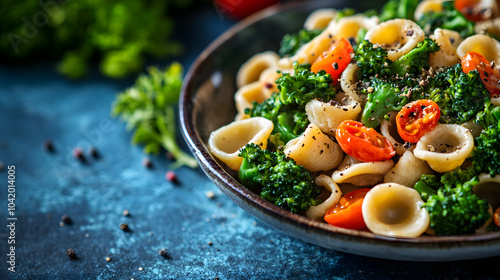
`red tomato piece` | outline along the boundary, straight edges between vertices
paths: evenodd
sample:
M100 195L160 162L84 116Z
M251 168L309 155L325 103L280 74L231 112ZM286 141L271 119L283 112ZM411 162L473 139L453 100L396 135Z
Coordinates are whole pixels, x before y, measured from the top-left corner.
M341 198L338 203L327 210L324 217L325 221L331 225L343 228L358 230L366 227L363 217L362 212L362 204L366 193L371 189L365 188L364 189L360 189L350 192Z
M251 14L256 12L269 6L275 4L279 2L279 0L214 0L214 7L221 17L227 15L232 18L239 20L245 18Z
M461 63L464 74L477 69L480 75L481 79L485 85L486 89L490 92L491 97L496 97L500 96L500 75L499 71L496 71L483 55L473 51L470 51L462 58Z
M314 62L311 66L311 71L316 73L321 70L325 70L329 74L330 74L334 82L332 83L336 84L342 73L351 61L351 54L353 53L353 49L349 41L344 38L342 38L336 42Z
M439 106L432 100L423 99L421 100L414 101L404 106L396 116L396 123L398 132L401 138L407 142L414 143L418 142L423 135L435 128L441 115Z
M351 120L344 121L337 127L335 135L337 141L343 151L347 154L361 161L368 162L380 161L387 160L393 157L396 153L394 147L387 138L382 135L372 128L368 128L359 122Z
M479 21L486 19L483 9L484 9L481 4L482 0L455 0L454 3L454 7L464 15L468 20L476 22Z
M495 211L493 215L493 219L495 224L499 227L500 227L500 207L498 207Z

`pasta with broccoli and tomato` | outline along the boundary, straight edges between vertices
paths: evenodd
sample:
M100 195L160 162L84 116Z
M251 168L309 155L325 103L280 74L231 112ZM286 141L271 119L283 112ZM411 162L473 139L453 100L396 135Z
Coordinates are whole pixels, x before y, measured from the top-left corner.
M334 226L355 230L367 230L379 235L396 237L413 238L423 235L468 235L500 230L500 8L495 1L390 0L379 13L372 11L357 14L351 9L320 9L309 15L302 30L284 36L279 49L256 54L243 64L237 74L238 89L235 93L237 113L233 122L212 132L209 139L209 149L221 162L237 172L240 183L267 200L285 209Z

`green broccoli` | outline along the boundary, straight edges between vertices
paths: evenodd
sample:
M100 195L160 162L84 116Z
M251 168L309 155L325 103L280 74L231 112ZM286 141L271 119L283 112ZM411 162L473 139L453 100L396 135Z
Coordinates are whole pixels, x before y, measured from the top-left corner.
M411 51L394 61L391 66L391 73L397 75L402 76L408 73L414 73L416 74L421 73L425 69L429 68L428 60L430 54L436 52L440 50L440 48L436 41L426 37L423 41L418 43Z
M337 91L331 86L332 80L330 75L323 71L316 73L310 71L310 66L306 65L299 65L295 62L294 67L295 71L293 76L287 73L283 74L283 76L276 80L280 93L273 93L271 97L260 104L253 102L252 108L247 108L244 113L252 117L258 116L266 118L272 121L274 125L274 129L272 133L272 142L277 147L297 137L305 130L309 123L305 111L305 107L306 103L313 99L319 99L325 102L329 101L335 97Z
M403 106L409 102L408 96L406 88L400 89L400 85L404 85L403 81L394 79L386 80L375 78L370 79L370 86L362 89L361 93L368 93L368 100L363 110L361 120L365 126L375 128L380 125L385 115L392 111L399 111Z
M295 61L293 65L294 69L294 74L284 73L281 77L276 80L277 87L280 92L281 101L285 104L291 104L304 105L308 102L314 99L319 99L326 102L336 97L336 90L331 85L333 82L331 75L322 70L317 73L310 71L310 65L300 65Z
M465 38L474 34L475 34L474 28L475 24L471 21L467 20L463 14L459 11L455 9L453 1L446 1L442 3L443 10L439 12L431 11L424 13L422 17L415 22L421 27L427 35L432 34L436 28L439 28L453 30L459 32L461 36Z
M380 22L383 22L391 19L400 18L404 18L414 20L414 13L418 4L419 4L420 0L390 0L383 6L381 12L379 16Z
M361 80L372 76L379 75L379 77L387 77L391 75L390 70L391 72L390 66L393 62L387 58L387 50L381 47L377 48L374 48L372 43L368 40L364 40L359 43L354 56L356 63L359 67L358 74L358 79Z
M255 144L248 144L240 150L239 156L243 158L242 164L239 170L238 177L241 183L259 192L261 197L279 206L287 209L293 213L297 213L302 210L306 210L311 206L316 205L320 191L319 187L315 183L315 179L312 173L307 170L302 166L295 163L294 159L288 159L282 151L272 151L261 149L261 147Z
M493 177L500 174L500 107L489 104L487 108L483 113L479 114L480 122L485 128L478 137L475 138L475 146L471 156L475 170L481 173L488 173Z
M448 123L462 123L473 119L479 113L485 109L485 103L489 102L490 96L489 92L485 88L481 80L479 73L475 70L468 73L464 73L459 63L453 66L439 70L435 75L429 78L425 90L420 92L421 94L412 95L414 99L430 99L434 101L439 105L441 112L441 121Z
M492 215L488 212L489 206L487 201L480 198L473 193L473 187L479 183L479 179L473 168L469 168L464 170L458 168L455 170L445 173L440 177L433 175L424 175L414 186L425 202L422 207L425 207L430 216L430 228L434 231L436 235L453 235L472 234L488 220Z
M280 56L290 56L294 55L299 48L310 41L315 37L321 33L324 29L314 29L310 30L302 29L298 33L292 34L287 34L283 36L280 43L280 47L278 52Z

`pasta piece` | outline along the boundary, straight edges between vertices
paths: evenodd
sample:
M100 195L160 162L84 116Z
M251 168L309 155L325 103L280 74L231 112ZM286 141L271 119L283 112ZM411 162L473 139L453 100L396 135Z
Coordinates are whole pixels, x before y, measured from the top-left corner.
M495 209L500 207L500 175L496 175L495 177L492 177L488 174L481 174L479 177L479 184L475 185L473 188L474 193L481 198L487 200L491 206Z
M262 103L264 101L269 97L268 93L263 91L263 87L264 87L262 83L258 81L245 85L236 91L234 98L237 110L239 114L244 114L245 108L252 108L252 102Z
M500 64L500 42L489 36L484 34L477 34L467 38L458 46L457 51L458 56L461 58L466 55L470 51L474 51L482 55L490 62L495 61L495 64Z
M482 33L487 33L492 35L496 37L496 38L500 38L500 17L498 17L493 19L477 22L475 25L475 32L479 34Z
M397 154L401 156L407 151L413 151L415 147L413 143L406 142L400 137L398 132L396 122L395 120L398 112L396 111L392 111L387 114L389 118L388 120L384 119L381 124L380 131L381 129L381 134L385 137L392 143L395 148Z
M462 125L454 124L438 124L435 128L423 136L417 143L414 153L415 157L426 161L432 169L438 172L443 172L450 171L461 165L470 154L474 147L474 140L470 131Z
M261 146L262 149L266 149L268 139L273 129L273 123L269 120L262 117L255 117L242 120L235 121L212 132L209 137L208 142L208 147L211 153L233 170L238 170L244 158L238 156L240 149L249 143L254 143Z
M270 51L259 53L253 56L243 64L240 68L237 73L236 78L237 87L239 88L247 84L257 81L264 70L268 68L277 68L278 62L280 58L279 55L274 52Z
M362 206L362 210L363 218L368 229L374 233L379 235L395 237L412 238L422 235L427 229L430 223L430 218L428 212L422 206L424 202L416 190L396 183L384 183L373 187L365 196Z
M440 46L440 50L437 52L429 54L429 65L432 67L447 67L451 66L460 62L460 58L457 54L457 49L458 45L462 42L462 38L459 33L455 31L437 28L434 32L429 38L436 40L437 44Z
M415 10L414 17L416 20L420 20L424 13L429 12L441 12L443 11L442 2L444 2L444 0L425 0L420 2L417 6Z
M343 161L337 170L333 172L332 177L333 181L337 183L350 183L357 186L372 186L381 181L382 181L386 173L394 166L394 162L392 160L375 162L362 162L350 156L346 155Z
M340 81L340 85L342 89L348 97L359 103L363 106L367 103L367 95L360 92L357 88L356 84L358 81L357 75L359 70L359 66L355 63L350 63L346 68L341 75Z
M393 19L381 23L371 29L366 33L365 38L375 45L373 47L382 47L388 50L387 58L393 61L406 54L414 48L419 42L424 40L425 36L424 31L413 21L405 19Z
M315 206L311 206L306 212L306 217L315 220L320 221L324 221L324 217L327 210L337 203L340 199L342 195L341 189L339 187L329 176L323 174L316 177L315 181L316 185L320 186L330 192L330 196L324 201L320 204Z
M491 98L491 103L496 106L500 106L500 97L495 97L497 98Z
M285 146L284 152L286 156L295 160L297 164L304 166L308 170L312 172L325 171L331 170L339 165L343 158L343 152L338 144L320 130L315 124L311 123L306 129L302 135L289 141Z
M432 171L426 162L415 157L411 151L406 151L391 170L385 175L384 180L385 183L397 183L403 185L407 187L413 187L416 182L420 179L422 174L432 174Z
M338 11L334 9L318 9L310 14L305 21L304 25L304 29L310 30L317 29L322 29L327 27L331 20L336 18L338 13Z
M326 29L312 40L301 47L297 51L292 57L282 58L277 64L282 68L287 69L292 67L292 63L296 61L300 64L313 64L318 57L324 52L328 50L331 45L337 40L343 37L347 39L355 36L360 28L364 28L369 29L373 27L377 24L378 20L376 17L369 18L363 15L356 15L342 18L338 22L334 20L330 21Z
M259 80L262 84L262 90L264 94L268 99L272 94L273 93L278 93L279 91L277 87L277 85L275 81L282 76L281 72L280 71L279 73L277 68L270 67L263 71L259 78Z
M313 123L323 132L330 135L335 136L335 131L337 127L342 121L347 120L354 120L358 119L362 109L359 103L351 100L348 100L349 103L342 105L338 103L329 102L327 103L317 100L312 100L306 104L305 109L308 119L312 123Z

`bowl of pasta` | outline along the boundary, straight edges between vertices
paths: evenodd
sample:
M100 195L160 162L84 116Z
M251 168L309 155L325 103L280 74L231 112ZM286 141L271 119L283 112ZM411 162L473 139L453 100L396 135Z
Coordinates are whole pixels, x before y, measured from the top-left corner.
M327 248L359 255L387 259L415 261L448 261L483 258L500 255L500 71L499 10L495 3L485 7L462 7L454 2L426 1L402 7L396 0L377 8L367 1L357 2L355 7L344 8L354 3L323 1L277 4L242 21L223 34L202 52L186 74L180 101L180 116L182 133L205 174L236 204L261 221L293 237Z

